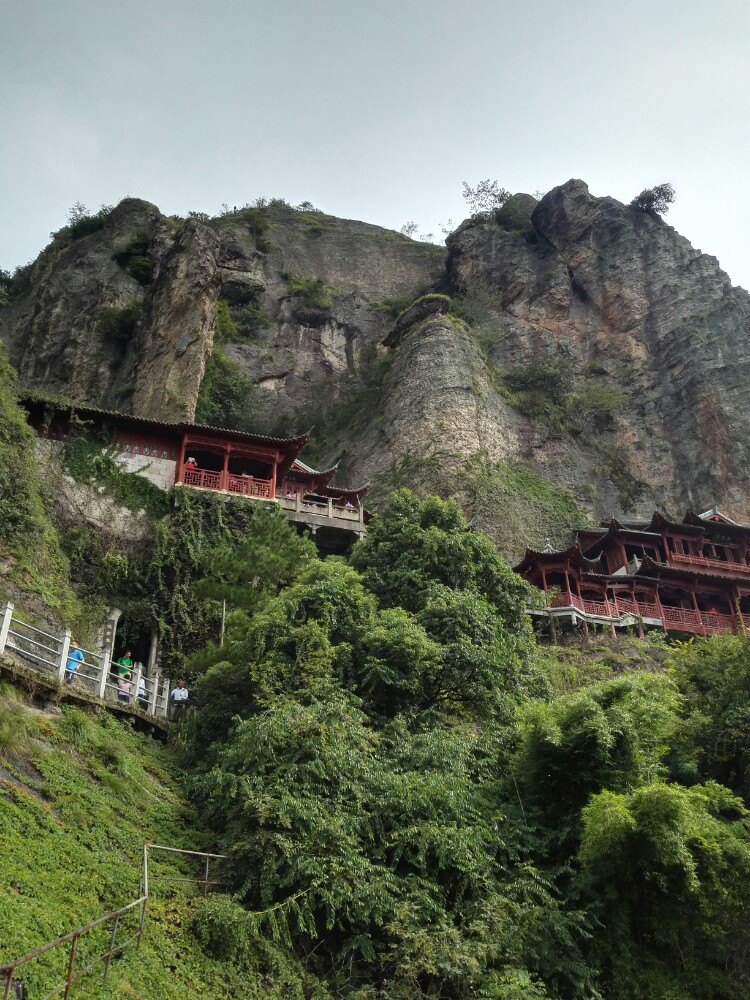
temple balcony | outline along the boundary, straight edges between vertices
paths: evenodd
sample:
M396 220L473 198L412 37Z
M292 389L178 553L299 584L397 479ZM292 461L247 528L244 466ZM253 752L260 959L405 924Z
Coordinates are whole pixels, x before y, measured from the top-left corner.
M732 614L724 612L699 610L640 601L624 596L618 596L602 601L581 598L571 593L557 593L545 611L531 611L536 615L543 614L565 619L569 617L574 625L578 618L594 623L613 625L617 628L629 627L638 621L651 627L658 627L670 632L683 632L703 636L736 632L750 632L750 614Z
M737 573L750 574L750 567L747 563L724 560L691 554L670 552L670 563L677 566L695 566L718 571L723 574L730 573Z

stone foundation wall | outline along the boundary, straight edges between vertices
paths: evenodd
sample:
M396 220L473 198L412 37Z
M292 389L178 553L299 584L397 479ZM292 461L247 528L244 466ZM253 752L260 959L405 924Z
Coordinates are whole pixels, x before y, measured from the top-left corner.
M176 460L166 459L158 457L121 453L116 456L116 460L121 469L126 472L137 473L150 481L161 489L168 490L174 486L176 474Z

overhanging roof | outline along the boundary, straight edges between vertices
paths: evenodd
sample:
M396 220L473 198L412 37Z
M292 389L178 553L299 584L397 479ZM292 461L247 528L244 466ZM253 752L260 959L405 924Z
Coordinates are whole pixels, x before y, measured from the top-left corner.
M276 446L286 449L296 446L298 451L309 439L309 432L290 438L283 438L215 426L181 422L172 423L150 418L95 407L70 401L61 401L41 394L27 393L19 397L19 403L26 408L52 406L58 414L70 416L74 414L87 418L113 420L118 426L149 432L163 431L181 433L198 433L219 436L232 440L250 442Z

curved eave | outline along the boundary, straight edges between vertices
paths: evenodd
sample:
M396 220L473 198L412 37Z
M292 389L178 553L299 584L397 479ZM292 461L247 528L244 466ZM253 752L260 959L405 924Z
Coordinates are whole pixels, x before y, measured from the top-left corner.
M324 485L324 494L328 494L333 497L345 499L350 497L360 500L369 492L372 484L368 483L358 488L352 488Z
M602 568L599 560L590 560L581 553L578 543L575 543L566 549L553 552L539 551L527 548L523 558L512 570L517 573L522 575L524 571L539 565L545 566L562 564L592 572Z

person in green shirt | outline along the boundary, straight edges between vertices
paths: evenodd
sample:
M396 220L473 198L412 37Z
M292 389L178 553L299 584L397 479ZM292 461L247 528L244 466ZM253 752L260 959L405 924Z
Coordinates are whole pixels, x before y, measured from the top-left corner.
M122 657L117 662L118 667L117 672L119 676L123 677L131 672L133 664L132 655L131 651L128 649Z

